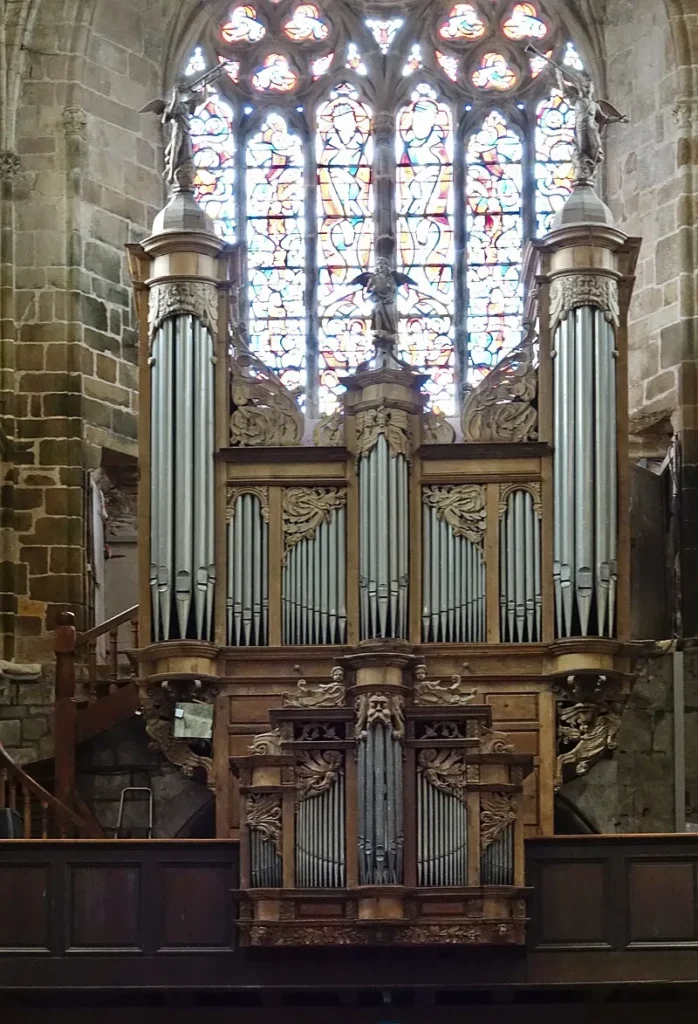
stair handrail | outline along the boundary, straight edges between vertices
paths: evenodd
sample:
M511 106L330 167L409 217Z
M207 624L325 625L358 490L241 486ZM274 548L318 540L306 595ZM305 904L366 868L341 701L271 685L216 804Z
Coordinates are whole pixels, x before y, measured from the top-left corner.
M51 808L54 812L59 823L63 825L67 821L77 829L79 834L92 838L92 830L87 822L69 807L46 790L18 765L0 742L0 773L2 784L5 780L3 773L12 779L14 783L30 793L39 801L43 808ZM5 800L3 792L1 802L4 806Z
M100 638L102 636L116 629L120 626L128 622L135 623L139 608L138 603L86 631L81 633L77 633L75 643L76 648L81 647ZM72 613L62 613L69 616Z

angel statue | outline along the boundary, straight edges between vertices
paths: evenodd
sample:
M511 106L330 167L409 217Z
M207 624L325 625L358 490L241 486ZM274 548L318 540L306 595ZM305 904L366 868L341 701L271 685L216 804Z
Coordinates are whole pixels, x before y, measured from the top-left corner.
M596 97L594 83L587 71L577 71L558 65L532 46L528 46L526 50L542 58L554 68L559 90L574 109L575 115L575 142L576 176L577 183L587 183L594 186L598 169L604 158L604 151L601 137L601 130L611 123L627 123L628 119L607 101Z
M218 65L191 82L181 79L173 86L169 101L158 98L152 100L140 109L139 113L153 112L161 116L161 123L170 129L170 136L165 149L165 165L164 176L170 185L175 185L185 190L193 188L195 173L190 119L202 101L201 94L209 84L213 82L226 71L227 62Z
M403 273L392 270L388 259L383 256L377 258L375 272L365 271L349 283L353 285L360 285L365 288L374 305L371 321L372 330L376 336L394 338L397 334L398 325L397 306L397 290L401 285L417 283Z

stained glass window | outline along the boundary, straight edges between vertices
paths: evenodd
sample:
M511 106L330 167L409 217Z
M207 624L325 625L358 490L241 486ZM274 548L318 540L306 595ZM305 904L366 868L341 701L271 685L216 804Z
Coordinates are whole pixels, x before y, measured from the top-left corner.
M411 282L399 289L399 355L427 378L424 390L431 407L455 416L464 391L521 341L523 301L520 260L527 237L547 233L571 188L574 112L558 90L549 60L578 72L584 65L564 29L564 4L552 16L546 0L412 0L356 14L355 0L231 0L187 57L182 69L190 82L221 61L225 73L204 91L192 123L197 195L226 241L241 241L243 270L240 308L252 349L300 395L311 418L335 408L343 390L342 378L372 356L371 306L356 279L385 252Z

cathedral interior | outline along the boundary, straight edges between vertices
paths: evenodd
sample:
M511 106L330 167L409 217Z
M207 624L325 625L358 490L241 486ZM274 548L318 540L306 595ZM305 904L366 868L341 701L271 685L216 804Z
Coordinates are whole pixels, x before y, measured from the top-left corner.
M5 1021L86 1021L293 1021L331 1013L353 1024L409 1024L426 1010L455 1023L471 1011L514 1024L561 1013L605 1023L625 1006L638 1019L694 1020L698 971L698 280L698 0L249 0L1 0L0 79L0 1005Z

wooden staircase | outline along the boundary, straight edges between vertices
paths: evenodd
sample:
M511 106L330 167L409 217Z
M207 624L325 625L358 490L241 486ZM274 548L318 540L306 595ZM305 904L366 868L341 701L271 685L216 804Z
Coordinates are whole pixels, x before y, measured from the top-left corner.
M119 629L130 623L132 648L138 647L137 624L138 605L83 633L76 632L73 613L63 612L58 617L54 638L56 661L53 777L54 795L14 761L0 743L0 811L7 809L20 816L24 838L104 838L103 830L75 787L76 750L78 745L132 716L139 708L138 691L119 643ZM98 650L102 636L106 638L106 659L99 660Z

